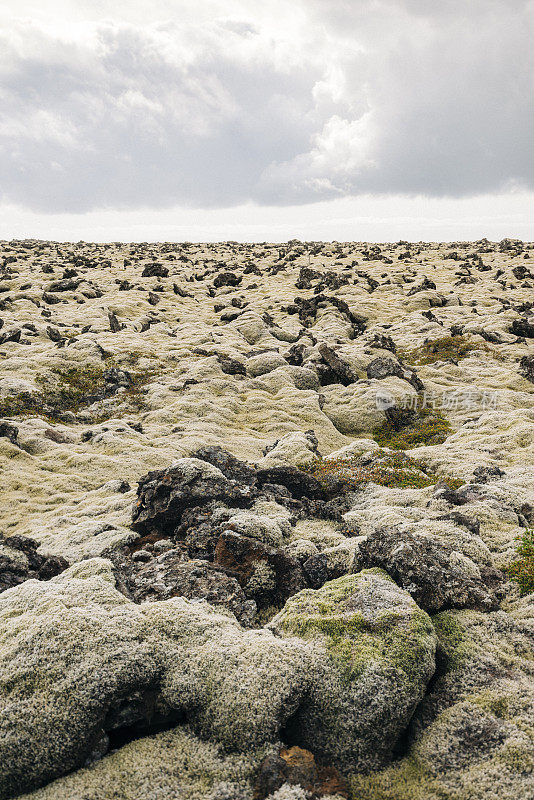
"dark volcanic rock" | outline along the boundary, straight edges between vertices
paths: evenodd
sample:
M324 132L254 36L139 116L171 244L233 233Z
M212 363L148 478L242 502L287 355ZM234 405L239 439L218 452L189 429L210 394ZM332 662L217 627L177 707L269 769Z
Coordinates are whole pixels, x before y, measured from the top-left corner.
M62 337L60 331L56 328L50 325L46 327L46 332L48 336L53 342L57 342L61 341Z
M17 444L18 428L14 425L10 423L4 422L0 422L0 437L4 437L8 439L12 444Z
M0 336L0 345L8 342L19 342L21 338L22 330L20 327L13 327L4 331Z
M452 488L444 481L439 480L436 485L432 496L436 499L441 499L452 505L463 505L469 502L467 498L458 493L458 491Z
M413 386L418 391L424 390L424 385L417 375L416 371L390 358L381 358L379 357L370 362L366 370L368 379L383 379L390 376L395 376L405 380Z
M221 535L215 548L214 563L225 569L227 573L235 576L247 596L253 598L261 606L282 605L288 598L307 586L300 563L296 558L287 554L284 550L270 547L256 540L228 530Z
M147 533L154 529L171 534L180 522L182 513L187 507L203 505L217 498L231 504L247 504L251 496L250 486L239 485L225 477L219 470L212 467L205 461L191 458L181 459L167 469L150 472L140 479L137 492L138 498L133 510L132 521L133 529L142 533Z
M0 533L0 593L29 579L47 580L64 571L69 565L65 559L59 556L43 555L37 552L38 543L29 538L21 536L3 537Z
M76 279L72 278L67 278L53 282L48 285L47 290L49 292L55 293L56 292L71 291L75 291L78 287L82 280L81 278Z
M237 359L227 358L223 357L219 357L219 362L221 369L225 374L234 375L246 375L246 366L242 362Z
M475 480L472 482L482 483L486 483L490 481L495 480L504 476L505 472L498 467L484 466L478 466L473 471L473 475L475 476Z
M316 365L320 383L323 386L338 383L347 386L354 383L359 379L348 363L338 356L331 347L324 343L319 346L319 352L323 362Z
M456 560L451 549L429 536L401 533L396 527L380 528L372 533L360 544L359 559L359 568L381 567L394 579L396 583L410 593L420 607L430 613L445 609L467 607L483 611L496 610L503 595L504 578L497 570L487 567L479 578L462 569L461 562Z
M369 343L369 347L389 350L394 353L396 352L396 345L391 337L383 334L375 333L373 340Z
M111 332L119 332L123 327L119 321L115 313L109 311L108 316L110 327Z
M207 446L199 449L190 455L192 457L207 462L218 468L227 479L251 485L255 482L255 470L244 462L238 459L229 452L218 446Z
M219 288L225 286L238 286L242 281L242 276L239 276L232 272L220 272L215 278L213 284L214 288Z
M169 273L169 269L166 267L158 263L152 263L146 265L143 270L141 274L142 277L168 277Z
M519 363L519 373L528 380L534 384L534 355L527 355L522 357Z
M322 273L305 266L300 268L299 276L295 284L296 288L301 289L308 289L312 288L312 281L320 279L322 277Z
M521 319L513 321L510 327L510 332L515 335L519 337L534 338L534 324L530 323L525 317Z
M224 570L204 560L189 560L185 552L177 548L172 548L152 558L149 551L148 560L139 562L134 559L127 566L123 564L119 571L120 579L125 582L130 596L135 602L167 600L172 597L181 596L191 599L204 599L212 605L222 605L232 611L241 624L248 626L252 624L256 611L256 605L254 601L247 598L236 579L225 574Z
M314 297L309 299L296 297L293 305L287 308L288 313L298 313L301 323L306 327L310 327L315 321L319 307L334 306L346 320L350 322L353 328L354 335L358 335L365 330L365 324L366 318L351 311L346 302L334 296L328 296L319 294Z
M322 797L332 795L343 797L349 796L347 783L338 771L333 767L316 764L314 756L310 751L296 746L281 749L278 754L270 754L262 761L254 788L254 800L265 800L285 784L292 786L300 786L306 793L306 797L310 800L317 800Z
M319 498L323 496L323 490L319 481L313 477L295 467L289 466L280 466L278 467L270 467L257 470L256 475L260 487L266 484L279 484L287 488L294 498L300 499L304 496L310 498Z

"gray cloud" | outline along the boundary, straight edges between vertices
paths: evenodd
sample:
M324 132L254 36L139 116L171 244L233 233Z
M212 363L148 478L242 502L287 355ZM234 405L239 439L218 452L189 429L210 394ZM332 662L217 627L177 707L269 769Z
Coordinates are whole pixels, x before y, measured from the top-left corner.
M123 20L89 21L66 29L18 20L0 33L0 192L3 200L44 212L83 211L99 208L166 207L179 204L195 207L222 207L250 201L284 205L364 193L426 194L432 196L460 196L500 190L512 185L534 187L534 53L531 44L534 27L534 3L517 0L430 1L415 0L344 2L340 0L305 0L290 4L292 15L282 16L283 4L234 3L227 18L196 18L179 12L180 3L174 3L171 19L155 17L151 26Z

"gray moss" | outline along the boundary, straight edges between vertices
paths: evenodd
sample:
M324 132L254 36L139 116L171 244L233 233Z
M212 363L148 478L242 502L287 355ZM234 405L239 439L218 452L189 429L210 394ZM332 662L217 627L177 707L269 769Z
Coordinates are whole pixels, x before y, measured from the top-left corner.
M157 693L156 709L163 714L172 709L182 715L196 732L231 749L248 750L277 739L281 727L307 690L309 657L302 643L281 640L268 631L244 631L232 615L219 612L204 602L191 602L179 597L161 603L134 604L114 588L110 563L98 558L78 564L49 582L29 581L4 593L0 599L0 798L40 785L83 764L109 725L106 720L110 706L126 704L131 693Z
M505 612L485 613L457 611L440 613L434 620L439 639L438 677L414 716L410 748L406 756L394 765L368 776L354 775L351 782L353 795L361 800L478 800L526 800L534 795L534 627L531 620L516 621Z
M366 771L387 763L398 738L407 724L434 670L435 634L429 616L419 609L411 597L380 570L373 569L354 575L347 575L326 584L319 591L305 590L292 598L268 626L283 636L298 636L314 645L316 660L316 674L306 703L301 706L291 721L291 735L295 742L311 749L321 758L331 758L339 768Z
M226 754L217 746L197 738L189 728L179 728L132 742L91 766L59 779L43 788L22 796L19 800L154 800L158 798L171 798L175 800L251 800L254 774L264 754L263 750L244 755Z
M270 629L244 630L232 616L205 603L177 599L136 605L115 589L110 561L95 559L76 564L49 582L29 581L4 593L0 599L0 797L32 789L83 765L118 724L147 724L149 700L158 716L172 715L172 724L187 724L195 734L231 752L250 752L279 740L285 726L327 761L362 770L385 762L433 672L435 636L428 617L419 610L411 598L378 570L341 578L316 591L306 591L292 599Z

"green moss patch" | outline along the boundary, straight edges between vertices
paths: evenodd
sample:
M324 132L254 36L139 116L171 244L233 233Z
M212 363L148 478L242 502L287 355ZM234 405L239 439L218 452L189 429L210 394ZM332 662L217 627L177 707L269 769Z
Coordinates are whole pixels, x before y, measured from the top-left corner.
M281 626L285 633L309 640L320 639L347 682L352 682L374 663L387 663L393 669L402 670L411 681L419 671L419 643L427 638L433 627L427 614L416 607L409 615L404 608L400 610L394 605L368 618L364 613L352 608L351 599L356 592L369 592L370 599L374 588L385 582L394 584L391 578L383 571L377 568L363 571L355 575L345 575L324 585L319 591L305 590L289 600L281 614Z
M438 361L459 360L467 356L474 350L482 350L492 355L497 356L496 352L485 343L475 342L462 335L443 337L425 342L418 349L408 350L398 350L398 356L405 362L416 365L421 365L432 364Z
M441 444L451 434L452 429L448 421L440 414L424 408L411 424L398 431L388 420L373 431L373 437L381 447L387 447L397 450L409 449L421 445L434 445Z
M441 665L441 672L445 673L459 668L466 658L468 658L471 651L468 638L465 630L456 618L449 612L445 611L435 615L432 619L433 623L438 639L439 645L438 650L440 655Z
M36 379L42 391L21 393L0 399L0 417L19 417L33 415L41 416L52 421L62 421L65 412L75 413L92 404L112 396L117 388L106 379L111 368L119 366L108 360L105 366L92 366L61 368L53 368L47 375L38 375ZM142 388L154 377L154 370L148 369L130 373L128 382L120 396L134 406L142 408ZM110 416L103 414L98 419L105 419Z

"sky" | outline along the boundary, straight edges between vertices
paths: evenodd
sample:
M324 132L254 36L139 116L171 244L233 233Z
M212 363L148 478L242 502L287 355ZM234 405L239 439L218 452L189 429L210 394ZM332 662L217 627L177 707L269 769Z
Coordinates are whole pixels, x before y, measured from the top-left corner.
M284 241L288 239L384 241L401 239L441 241L505 237L534 238L534 0L193 0L3 0L0 9L0 239L25 238L108 241Z

